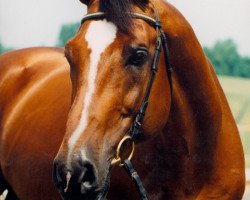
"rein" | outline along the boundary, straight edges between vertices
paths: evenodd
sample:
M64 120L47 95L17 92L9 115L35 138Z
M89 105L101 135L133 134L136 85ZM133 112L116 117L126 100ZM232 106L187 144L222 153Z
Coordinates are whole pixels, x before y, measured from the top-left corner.
M132 18L141 19L145 21L155 28L157 33L157 37L153 62L151 69L151 74L147 86L143 101L133 123L128 132L124 137L119 143L117 147L116 154L111 164L114 165L118 165L125 168L126 172L130 175L135 185L142 200L148 200L146 193L146 191L138 174L134 169L131 160L133 156L135 148L135 141L141 133L141 129L146 110L148 106L150 93L158 70L158 66L161 50L163 47L166 68L171 94L172 96L172 69L170 65L169 58L169 52L168 47L167 38L162 28L161 22L156 11L155 12L155 19L145 15L138 13L129 13ZM130 141L132 145L132 149L128 159L122 161L120 154L121 148L126 141ZM81 21L82 25L85 21L94 19L96 20L105 18L105 13L101 12L95 12L97 13L87 14Z

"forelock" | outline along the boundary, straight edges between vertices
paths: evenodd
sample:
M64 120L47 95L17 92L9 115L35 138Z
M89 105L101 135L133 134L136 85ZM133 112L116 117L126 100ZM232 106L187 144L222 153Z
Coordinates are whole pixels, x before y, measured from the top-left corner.
M105 13L106 15L107 20L113 22L118 28L120 30L123 32L127 33L132 25L132 19L130 15L129 16L129 12L132 12L132 8L134 4L142 9L146 9L145 8L148 3L148 0L99 0L99 10Z

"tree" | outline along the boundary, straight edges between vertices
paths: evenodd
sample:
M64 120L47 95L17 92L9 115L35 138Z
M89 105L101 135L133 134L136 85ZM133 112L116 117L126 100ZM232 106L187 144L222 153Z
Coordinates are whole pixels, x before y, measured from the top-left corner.
M245 57L241 59L239 65L239 76L246 78L249 78L250 76L250 58L246 57Z
M229 40L220 41L216 42L214 46L212 48L204 47L204 50L206 54L211 61L214 67L217 74L222 75L235 76L246 77L250 77L250 58L246 57L243 57L238 53L237 46L233 40L227 39Z
M0 54L4 53L8 51L12 50L12 48L6 48L1 42L0 40Z
M4 46L1 44L1 41L0 44L0 54L2 54L5 50Z
M79 28L80 24L78 23L72 23L70 24L66 24L62 25L59 36L58 41L57 47L58 46L62 47L65 46L66 42L76 34Z

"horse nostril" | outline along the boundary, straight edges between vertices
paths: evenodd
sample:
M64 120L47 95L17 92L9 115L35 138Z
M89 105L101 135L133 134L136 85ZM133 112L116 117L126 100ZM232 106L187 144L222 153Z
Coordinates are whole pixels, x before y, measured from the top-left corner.
M66 187L66 180L65 173L62 166L59 165L57 161L54 161L53 168L53 172L52 176L54 184L57 188L61 190Z
M81 185L80 189L82 194L85 194L92 190L96 187L96 177L94 168L92 164L88 163L84 163L82 167L82 171L80 176L79 177L78 181Z
M54 161L53 170L53 180L54 184L58 189L63 198L65 198L69 199L69 198L81 195L88 195L92 193L97 187L96 175L94 165L88 161L85 161L81 159L77 159L76 162L72 163L71 170L70 170L63 165L60 161L56 160Z

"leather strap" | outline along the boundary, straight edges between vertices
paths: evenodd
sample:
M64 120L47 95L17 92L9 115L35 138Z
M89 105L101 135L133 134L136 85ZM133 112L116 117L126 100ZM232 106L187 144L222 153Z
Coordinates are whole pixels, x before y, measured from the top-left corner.
M130 129L130 134L133 140L136 140L140 133L142 125L146 110L148 106L148 102L152 87L158 68L159 59L161 50L162 45L163 46L165 62L170 88L171 94L171 98L172 96L172 69L170 65L169 58L169 52L168 47L167 38L162 29L161 22L156 12L156 18L155 22L154 27L156 27L156 31L158 35L157 41L156 42L155 53L151 70L151 73L146 90L143 101L140 108L138 113Z
M161 49L162 45L160 37L158 37L156 44L155 53L153 62L151 70L151 73L146 90L143 101L138 113L130 130L130 134L133 140L136 140L140 132L140 131L145 114L146 110L148 106L148 102L151 91L156 74L158 69L158 65Z
M152 18L143 14L137 13L133 13L131 12L129 13L132 18L134 18L141 19L145 21L155 28L156 20ZM94 12L96 13L91 13L84 16L81 21L81 23L82 25L85 21L93 19L104 19L106 15L104 12Z
M136 187L141 199L144 200L148 200L146 193L146 191L138 174L134 169L130 160L125 160L124 163L124 167L126 171L129 175L134 183Z

